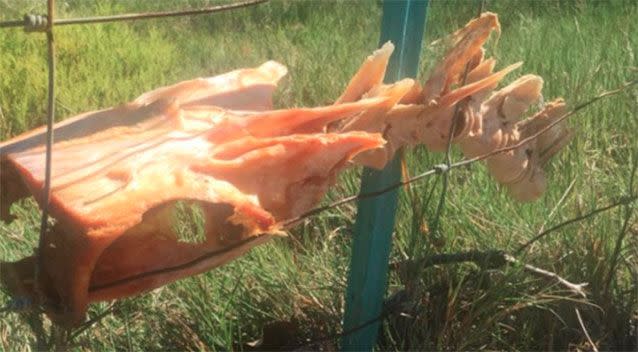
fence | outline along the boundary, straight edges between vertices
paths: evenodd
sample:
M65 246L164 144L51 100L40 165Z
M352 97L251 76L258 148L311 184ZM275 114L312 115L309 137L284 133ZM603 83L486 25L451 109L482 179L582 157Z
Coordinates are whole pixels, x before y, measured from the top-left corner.
M383 308L383 299L386 289L388 265L398 188L426 177L437 175L441 176L443 191L439 200L431 231L436 232L445 202L449 171L520 147L530 142L570 116L600 99L622 91L628 85L617 90L604 93L587 102L579 105L545 128L513 145L472 158L453 163L450 157L451 138L458 112L456 112L450 131L443 163L434 166L423 173L406 180L400 181L400 158L396 157L383 171L365 170L360 193L328 205L313 209L295 218L286 220L283 225L288 227L304 219L336 206L355 201L359 202L355 231L355 239L352 249L353 257L350 268L348 289L346 293L346 310L343 330L341 334L314 341L308 345L324 340L342 337L342 348L346 350L370 350L374 347L380 320L393 311ZM45 179L38 252L42 246L47 232L51 169L51 153L54 137L53 129L55 102L55 44L53 26L129 21L158 18L207 14L236 9L263 3L268 0L254 0L200 9L64 19L56 20L54 10L56 0L48 0L46 16L28 15L22 20L0 22L0 28L23 27L26 32L45 32L47 37L48 82ZM393 82L403 78L416 76L428 4L428 0L411 0L402 2L384 1L381 35L381 43L392 39L399 55L394 55L386 75L386 82ZM562 227L636 200L636 195L631 195L611 204L557 225L543 232L519 248L518 253L537 240ZM503 253L467 253L462 255L431 258L420 265L424 267L436 262L483 261L489 256L512 262L516 260ZM580 286L558 277L565 286L581 294ZM529 266L529 270L541 275L551 276L555 274ZM42 265L40 261L36 267L36 278ZM483 5L481 1L478 13L482 12Z

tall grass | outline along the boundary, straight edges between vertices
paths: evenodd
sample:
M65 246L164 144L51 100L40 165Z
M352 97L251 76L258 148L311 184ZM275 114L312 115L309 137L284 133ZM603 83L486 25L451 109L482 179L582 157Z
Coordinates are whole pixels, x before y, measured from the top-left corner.
M377 47L381 16L378 2L272 2L267 5L209 16L57 28L58 64L58 118L125 102L151 88L199 76L206 76L275 59L288 65L290 73L277 92L277 106L309 106L333 102L365 56ZM601 349L631 349L636 347L636 336L638 229L635 215L628 220L616 267L610 268L630 205L561 229L530 247L518 258L552 271L574 282L588 282L588 301L575 300L557 284L531 276L517 267L485 269L472 264L437 266L416 272L393 271L388 290L390 295L408 286L416 293L404 315L386 320L381 341L383 349L501 349L508 350L587 349L586 340L573 309L579 308L590 336ZM153 350L248 349L247 343L262 336L285 335L286 343L300 342L339 332L355 207L351 205L333 210L299 226L288 238L278 239L221 268L121 302L115 312L77 338L79 350ZM480 165L454 170L439 233L429 233L426 221L432 217L440 190L433 178L415 185L401 195L392 258L396 262L415 254L423 255L470 250L500 249L511 252L542 229L606 204L628 192L632 164L638 161L638 94L635 89L596 104L570 120L577 136L549 167L550 189L544 197L531 205L511 201ZM634 1L486 1L488 11L498 12L503 29L497 45L488 54L497 58L501 66L523 59L523 71L543 76L545 100L563 95L571 105L638 76L638 7ZM16 29L0 31L0 138L4 139L42 124L46 97L45 38ZM463 25L476 14L476 3L465 1L433 1L429 12L420 73L422 79L443 49L434 41ZM4 261L30 254L38 236L38 213L31 201L13 208L20 219L11 224L0 224L0 256ZM96 15L205 5L218 2L189 0L151 2L58 0L60 16ZM15 314L0 319L0 346L6 351L29 350L36 341L25 323ZM0 0L0 18L11 19L30 11L43 12L43 2ZM443 156L418 148L406 154L411 174L438 164ZM347 172L327 198L333 199L358 191L358 172ZM92 315L107 307L100 303L92 308ZM336 341L324 341L322 347L332 349ZM285 330L272 323L286 321ZM424 204L431 189L433 201Z

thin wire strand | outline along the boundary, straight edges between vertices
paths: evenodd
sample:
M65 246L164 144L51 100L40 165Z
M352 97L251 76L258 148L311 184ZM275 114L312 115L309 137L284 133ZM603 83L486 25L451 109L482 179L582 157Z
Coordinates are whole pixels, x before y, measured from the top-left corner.
M109 305L104 311L103 311L96 316L87 321L71 333L69 340L73 340L79 336L84 332L94 325L98 323L107 316L112 313L118 308L122 301L117 301Z
M95 292L95 291L107 289L156 276L182 270L185 270L214 257L229 253L238 248L253 241L259 240L262 236L270 236L268 233L248 238L224 248L206 253L188 262L173 266L145 272L102 284L91 286L89 288L89 292Z
M441 217L443 213L445 205L445 201L449 185L449 174L446 172L442 174L442 190L432 222L431 229L432 234L437 236ZM444 160L446 168L449 169L452 163L451 157L453 136L455 132L458 121L461 115L461 107L465 102L466 100L460 102L456 105L448 133L448 135ZM465 66L461 86L465 85L469 71L470 63L468 62ZM479 7L479 15L480 17L481 7Z
M0 28L6 28L19 27L24 26L24 20L8 20L10 21L6 21L0 22Z
M638 196L633 195L628 197L623 198L618 201L604 207L595 209L585 214L568 220L554 226L542 232L526 242L526 243L520 246L514 253L517 255L519 254L531 245L541 239L553 232L558 230L566 226L592 217L598 214L615 208L623 205L627 205L637 200Z
M270 0L251 0L246 1L197 9L169 11L125 14L108 16L99 16L53 20L53 24L57 26L85 24L106 23L160 18L198 15L224 11L246 7L266 2ZM25 24L25 20L9 20L0 22L0 29L5 28L23 27Z
M52 158L52 148L54 137L53 127L55 110L55 45L53 31L53 23L51 20L47 25L46 34L47 38L48 84L47 124L44 185L42 192L42 211L39 238L36 258L37 258L34 275L36 288L39 292L40 275L44 267L43 252L48 225L51 180ZM48 18L54 18L55 0L48 0L47 7Z

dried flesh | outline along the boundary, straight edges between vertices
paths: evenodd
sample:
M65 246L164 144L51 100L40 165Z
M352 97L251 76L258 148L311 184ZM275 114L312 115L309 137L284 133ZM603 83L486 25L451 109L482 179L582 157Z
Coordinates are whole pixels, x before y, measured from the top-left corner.
M355 163L382 169L400 147L422 144L434 151L445 150L453 116L458 112L460 117L452 139L470 157L517 143L555 121L564 111L565 104L557 99L526 120L520 119L541 97L542 78L528 74L500 90L493 92L501 79L520 64L511 65L493 74L495 60L484 58L483 46L492 31L500 29L496 15L487 12L452 35L452 47L422 86L411 78L387 85L381 82L394 47L389 42L367 59L333 106L273 110L271 96L279 80L286 74L286 67L270 61L254 69L244 69L205 79L197 79L154 90L121 107L83 114L56 124L50 212L57 221L46 237L42 255L43 267L36 290L34 283L34 256L14 263L1 262L2 282L13 295L37 298L45 302L50 316L59 323L70 325L82 322L89 302L115 299L142 293L184 277L194 275L226 263L283 231L282 223L316 206L341 170ZM491 157L486 161L489 171L517 200L528 201L539 197L547 186L542 167L569 139L570 131L560 123L547 134L518 149ZM41 202L44 168L44 130L40 128L0 144L0 214L5 221L11 220L10 205L17 200L31 195ZM186 202L200 206L204 219L204 238L198 242L182 242L174 226L179 203Z

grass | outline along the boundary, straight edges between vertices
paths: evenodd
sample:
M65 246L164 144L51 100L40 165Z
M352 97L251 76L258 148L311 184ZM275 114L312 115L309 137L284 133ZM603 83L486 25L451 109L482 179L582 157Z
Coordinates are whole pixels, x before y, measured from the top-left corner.
M377 47L381 11L379 4L368 2L273 2L267 5L209 16L56 28L58 101L56 116L64 117L125 102L154 87L194 77L211 75L273 59L285 63L291 72L276 94L277 106L309 106L333 102L365 56ZM510 266L491 271L471 264L436 266L410 273L392 271L388 295L409 287L412 303L409 315L386 320L379 349L514 350L589 349L573 309L578 308L592 340L603 350L635 350L638 303L638 225L632 209L626 205L559 230L528 248L518 259L558 273L572 282L588 282L588 301L573 300L562 287ZM335 209L297 227L289 237L276 240L223 267L119 303L116 311L77 338L77 350L215 350L250 349L246 344L263 336L297 342L337 333L340 329L355 205ZM508 197L479 165L455 170L450 176L450 187L439 233L426 231L441 188L434 178L413 185L401 195L391 260L467 250L500 249L511 252L542 229L605 205L628 193L632 165L638 162L638 93L635 89L595 104L570 120L577 136L549 167L550 189L538 202L520 205ZM572 105L638 76L638 7L634 1L587 2L583 1L486 1L486 9L499 14L503 29L497 46L489 51L501 65L524 60L523 71L543 76L545 100L562 96ZM45 37L15 29L0 31L0 139L4 139L43 124L46 95ZM466 23L477 12L475 1L435 1L431 3L419 77L423 78L443 49L432 42ZM30 254L36 242L39 220L33 202L26 201L13 209L20 219L10 224L0 224L0 258L11 261ZM92 15L198 6L216 2L202 0L147 2L58 0L60 17ZM36 339L19 315L5 315L0 322L0 349L10 351L33 350ZM0 0L0 18L13 19L27 12L44 12L44 2ZM443 156L418 148L406 156L413 175L440 162ZM352 171L343 176L328 198L333 199L358 190L358 172ZM106 303L92 306L92 316L105 309ZM333 349L336 341L324 341L323 349ZM434 189L431 202L424 202L430 189Z

